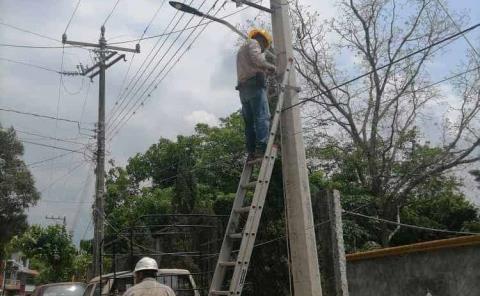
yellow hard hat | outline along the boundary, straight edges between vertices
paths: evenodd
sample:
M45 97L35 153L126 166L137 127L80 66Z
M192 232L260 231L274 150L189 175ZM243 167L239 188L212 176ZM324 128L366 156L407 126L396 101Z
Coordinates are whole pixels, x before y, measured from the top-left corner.
M254 28L249 31L248 36L249 38L253 38L257 35L260 35L264 37L267 41L268 46L269 48L273 40L272 37L269 32L263 29Z

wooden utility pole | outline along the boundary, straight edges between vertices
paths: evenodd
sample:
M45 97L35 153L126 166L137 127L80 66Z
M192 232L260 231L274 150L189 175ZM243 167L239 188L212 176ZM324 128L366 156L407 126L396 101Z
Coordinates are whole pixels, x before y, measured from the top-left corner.
M117 51L133 52L140 53L140 47L138 43L135 49L124 48L107 45L105 37L105 27L101 26L101 35L98 44L73 41L68 41L66 34L63 34L62 39L63 44L68 44L76 46L89 47L95 48L94 51L97 54L98 62L90 68L84 68L80 65L82 73L85 76L97 68L99 69L88 76L91 79L99 74L99 104L98 109L97 140L96 165L95 171L96 175L96 182L95 203L93 206L94 228L93 259L93 272L94 276L100 275L101 267L101 258L104 235L104 201L105 179L105 83L105 73L108 68L120 60L125 58L124 54L120 55L107 64L106 62L117 54Z
M281 144L284 186L286 197L288 235L290 248L291 266L293 281L294 295L303 296L321 296L322 292L312 209L308 175L306 164L305 148L303 138L299 107L288 108L298 102L296 78L292 70L285 92L284 109L281 120ZM276 57L277 73L284 75L288 60L293 58L292 32L291 23L288 11L288 2L279 0L270 0L270 6L272 13L272 28Z

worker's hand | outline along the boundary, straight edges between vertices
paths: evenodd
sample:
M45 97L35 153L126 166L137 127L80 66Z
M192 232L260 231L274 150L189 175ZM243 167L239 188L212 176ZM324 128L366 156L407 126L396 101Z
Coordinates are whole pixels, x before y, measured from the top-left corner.
M268 74L272 75L276 74L276 67L272 65L271 66L267 68L267 70Z

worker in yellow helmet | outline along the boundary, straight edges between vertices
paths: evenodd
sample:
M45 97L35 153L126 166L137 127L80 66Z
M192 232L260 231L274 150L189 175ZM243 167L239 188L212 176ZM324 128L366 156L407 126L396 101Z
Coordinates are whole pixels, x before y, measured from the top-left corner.
M265 52L271 45L272 41L272 37L266 30L260 29L253 29L249 32L247 41L241 46L237 54L237 77L238 83L237 87L242 105L242 113L245 123L245 128L246 146L248 154L248 160L252 160L263 155L265 151L269 135L270 121L270 115L266 92L266 73L275 73L276 69L274 65L268 62L265 57Z

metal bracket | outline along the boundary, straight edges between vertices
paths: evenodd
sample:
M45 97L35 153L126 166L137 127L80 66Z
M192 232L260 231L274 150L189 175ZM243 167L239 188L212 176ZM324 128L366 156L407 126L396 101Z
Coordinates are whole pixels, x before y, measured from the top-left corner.
M297 92L297 93L301 92L301 88L297 86L285 85L286 90L287 89L291 89Z
M233 0L236 4L237 7L243 6L241 5L244 4L258 9L269 13L273 13L273 10L269 8L262 6L252 2L250 2L246 0Z

